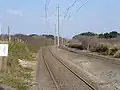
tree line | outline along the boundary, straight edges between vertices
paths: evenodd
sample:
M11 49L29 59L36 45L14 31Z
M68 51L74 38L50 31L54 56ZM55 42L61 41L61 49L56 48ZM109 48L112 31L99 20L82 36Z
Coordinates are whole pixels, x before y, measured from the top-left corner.
M115 38L119 36L120 36L120 32L119 34L117 31L113 31L109 32L98 34L91 32L85 32L75 36L80 36L78 35L83 36L97 36L99 38L103 38L107 39L111 38Z

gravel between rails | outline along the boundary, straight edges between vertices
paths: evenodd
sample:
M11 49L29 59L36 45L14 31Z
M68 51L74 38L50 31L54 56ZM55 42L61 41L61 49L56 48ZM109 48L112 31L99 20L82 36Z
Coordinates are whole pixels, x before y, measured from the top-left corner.
M62 64L54 57L53 56L50 51L46 48L46 53L48 53L44 55L47 62L53 75L55 78L55 79L59 86L60 90L95 90L93 89L92 89L81 80L74 74Z

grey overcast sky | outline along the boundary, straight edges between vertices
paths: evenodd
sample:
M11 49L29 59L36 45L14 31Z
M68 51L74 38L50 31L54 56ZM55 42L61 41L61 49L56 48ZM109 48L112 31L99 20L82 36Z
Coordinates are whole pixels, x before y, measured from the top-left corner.
M48 4L49 2L48 8L48 16L46 21L45 16L45 12L44 7L45 9L45 4L46 0L0 0L0 28L1 26L6 34L7 30L7 26L9 25L11 28L11 33L13 34L17 33L30 34L34 33L39 34L54 34L54 24L57 23L57 16L56 18L57 12L57 7L56 9L58 2L60 5L60 35L66 37L71 37L75 35L76 34L83 32L90 31L98 33L100 33L115 30L119 32L120 32L120 0L89 0L89 2L77 12L75 11L86 1L84 0L77 0L76 1L75 5L71 8L66 19L62 18L64 17L64 13L65 11L75 0L47 0Z

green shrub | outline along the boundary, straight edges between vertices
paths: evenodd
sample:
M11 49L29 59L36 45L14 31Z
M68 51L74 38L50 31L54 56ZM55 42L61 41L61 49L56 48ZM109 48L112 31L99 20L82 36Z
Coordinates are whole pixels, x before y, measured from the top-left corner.
M96 47L98 46L95 45L91 45L90 44L89 49L91 52L95 52L96 51Z
M100 44L96 45L94 49L95 49L95 52L105 52L109 50L107 49L109 49L107 44Z
M29 90L28 86L26 85L28 84L22 81L24 80L12 78L8 77L10 78L6 77L8 78L4 78L4 82L5 84L8 83L8 85L12 87L17 89L18 90Z
M32 55L28 48L27 49L27 45L23 43L19 42L13 43L13 42L9 44L9 57L13 57L12 56L16 58L17 59L24 59L31 60L32 59Z
M19 63L18 59L32 60L30 59L32 59L32 55L30 54L32 54L27 47L27 45L23 43L19 42L12 42L10 43L9 44L9 55L7 59L8 59L7 62L7 75L3 75L5 76L3 77L0 76L1 84L5 84L12 87L17 89L18 90L29 90L28 84L27 80L30 80L32 78L31 73L32 69L30 68L23 68L23 67L19 65Z
M114 44L116 45L111 45L111 47L109 49L109 55L114 55L119 49L120 51L120 45L118 45Z
M118 50L114 55L113 57L118 58L120 58L120 50Z
M82 50L84 49L83 45L80 43L71 43L67 46L71 48L76 48Z

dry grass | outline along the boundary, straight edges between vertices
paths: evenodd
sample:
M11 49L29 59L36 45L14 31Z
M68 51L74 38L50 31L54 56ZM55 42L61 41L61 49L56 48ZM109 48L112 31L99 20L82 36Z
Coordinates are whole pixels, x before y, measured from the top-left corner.
M83 45L80 43L71 43L67 45L69 46L67 47L79 49L82 50L84 49Z
M33 69L28 68L30 69L27 69L23 67L20 66L19 63L18 59L23 59L28 60L32 59L31 54L31 53L27 48L27 47L24 43L18 42L13 42L9 43L9 54L7 62L7 70L6 74L5 74L1 72L0 75L0 84L4 84L9 86L13 88L16 88L18 90L29 90L29 83L24 80L31 80L32 77L30 73L32 70Z
M5 75L1 71L0 76L0 84L3 84L9 86L13 88L16 88L16 90L30 90L29 86L32 79L31 72L34 70L31 68L26 68L22 67L19 63L19 59L24 60L30 61L35 59L35 54L34 56L31 54L35 53L33 54L37 53L41 46L42 47L48 45L49 45L53 44L53 40L51 39L49 39L44 36L34 36L34 37L26 35L19 34L17 35L12 36L12 41L13 42L9 43L9 55L7 65L7 74ZM22 42L18 42L18 38L19 38L23 41L24 41L24 43ZM5 35L4 40L7 40L7 36L6 37Z
M34 37L20 34L16 34L18 35L13 36L13 41L14 39L14 37L21 38L26 44L30 50L31 51L35 53L41 48L39 47L47 46L48 45L52 45L53 43L53 39L47 38L44 36L37 36L35 37L34 35Z
M115 58L120 58L120 50L118 50L114 55Z
M120 58L119 51L120 53L119 49L120 51L120 44L119 40L120 42L120 37L109 39L100 39L95 36L87 37L89 36L77 36L77 37L71 40L71 44L72 42L72 41L76 40L78 43L82 43L82 47L83 45L84 49L88 50L87 49L89 45L89 50L92 52L96 52L103 55L109 55L115 57L119 58L118 57ZM78 46L76 47L80 47L79 46L74 44L72 45L76 45L74 47Z

